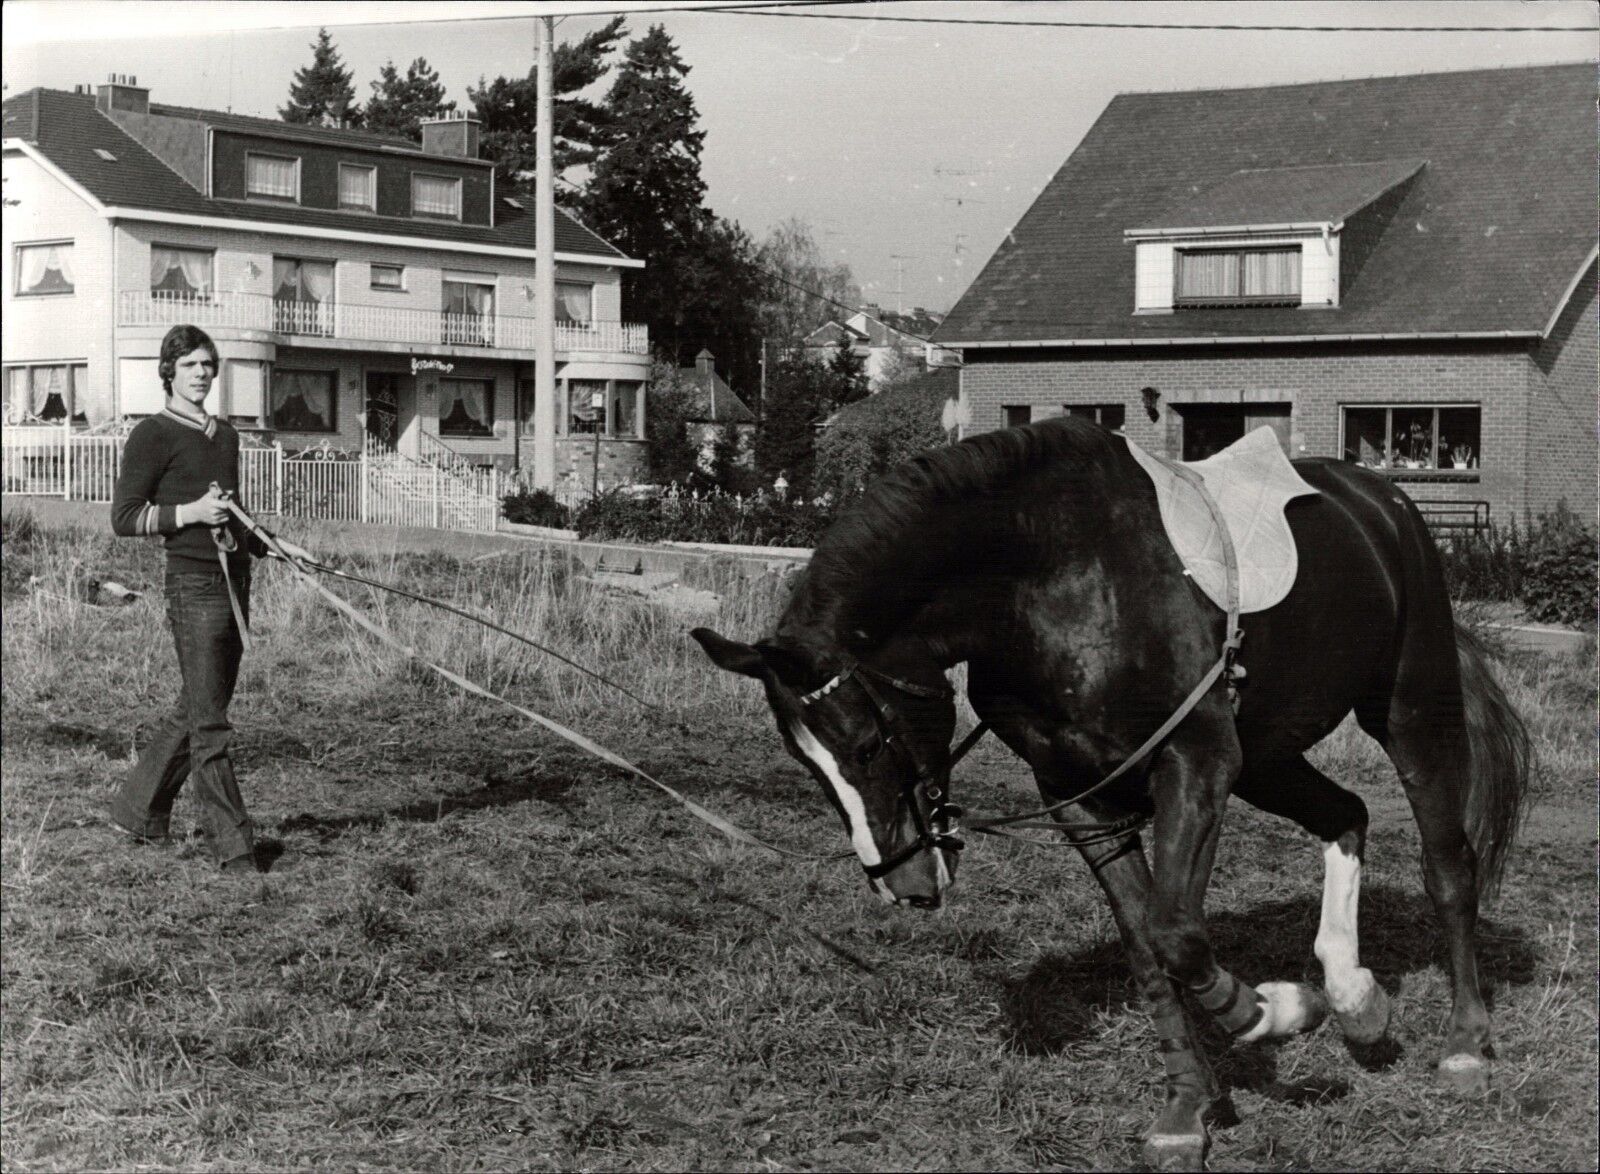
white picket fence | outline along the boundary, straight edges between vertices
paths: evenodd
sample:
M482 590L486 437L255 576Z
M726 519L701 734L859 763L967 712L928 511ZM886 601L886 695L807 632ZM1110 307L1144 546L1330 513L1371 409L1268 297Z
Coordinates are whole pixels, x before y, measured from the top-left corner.
M240 453L240 498L251 513L461 530L493 531L500 517L501 477L496 469L447 468L392 453L343 454L334 450L318 450L290 455L277 444L242 446ZM5 493L110 503L125 436L74 432L63 428L14 426L0 431L0 482Z

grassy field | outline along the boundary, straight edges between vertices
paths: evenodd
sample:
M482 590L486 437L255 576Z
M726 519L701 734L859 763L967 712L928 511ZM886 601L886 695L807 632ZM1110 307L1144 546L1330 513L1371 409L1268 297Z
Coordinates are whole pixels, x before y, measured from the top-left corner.
M932 916L879 906L851 863L799 865L729 846L651 789L423 673L362 635L275 566L258 573L256 635L234 710L237 762L257 822L282 854L268 875L225 881L192 839L169 851L119 843L96 820L171 692L172 655L159 602L159 549L98 534L29 526L9 513L3 556L3 1116L0 1157L6 1169L913 1169L1127 1168L1160 1097L1160 1064L1099 891L1074 855L981 840L968 853L952 905ZM1276 1046L1212 1050L1238 1119L1214 1130L1214 1170L1595 1169L1596 1158L1594 647L1578 658L1506 658L1500 671L1539 743L1538 803L1481 935L1498 1048L1492 1094L1470 1105L1435 1090L1430 1076L1449 999L1411 821L1386 760L1348 724L1316 751L1320 766L1359 789L1375 813L1361 914L1362 954L1394 1000L1393 1040L1357 1057L1330 1027ZM808 777L784 755L754 685L713 670L671 615L602 593L561 560L529 551L469 559L367 552L366 572L477 607L621 679L671 712L666 720L505 639L410 605L345 591L429 656L594 737L762 836L823 852L845 846L835 819ZM1321 889L1320 847L1292 826L1232 807L1207 908L1222 961L1245 979L1320 978L1312 953ZM961 773L962 802L984 811L1027 803L1028 777L996 744L983 744ZM698 583L723 592L722 632L759 634L783 595L775 577L742 583L712 566ZM88 573L153 590L129 608L89 607L76 588ZM315 550L328 534L290 530Z

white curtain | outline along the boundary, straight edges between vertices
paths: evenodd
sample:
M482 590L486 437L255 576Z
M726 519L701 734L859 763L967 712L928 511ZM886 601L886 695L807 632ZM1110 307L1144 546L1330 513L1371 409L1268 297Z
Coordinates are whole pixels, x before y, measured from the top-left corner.
M57 269L67 285L75 285L75 274L72 263L72 245L64 245L50 246L46 269Z
M339 173L339 198L341 205L370 209L374 203L372 185L375 172L371 169L346 165L341 167Z
M300 262L302 281L302 298L322 304L330 303L333 295L334 265L328 262Z
M181 278L181 282L187 286L187 292L207 296L211 293L211 253L153 245L151 255L151 286L153 290L173 278Z
M639 383L634 381L616 381L613 385L611 417L612 421L612 435L626 438L635 436L637 430L636 423L636 411Z
M50 266L49 261L52 250L49 246L26 246L18 249L22 268L20 279L20 288L24 291L30 291L39 285Z
M280 414L290 401L298 397L307 414L315 418L318 427L326 429L332 427L332 391L334 380L330 372L279 370L273 372L273 405L275 417ZM293 426L287 425L278 419L279 426Z
M556 282L556 310L558 320L586 324L592 319L592 285L579 283Z
M1227 252L1194 252L1179 254L1178 298L1210 298L1233 297L1238 295L1238 254Z
M248 194L290 199L298 199L297 182L298 160L266 156L252 155L248 157Z
M1244 295L1249 296L1285 296L1298 295L1300 291L1300 251L1296 249L1291 251L1283 250L1250 252L1244 253Z
M6 389L5 422L10 423L19 423L26 419L30 410L29 391L29 373L27 367L13 367L6 370Z
M29 416L40 419L52 394L58 397L64 413L70 409L68 389L68 368L64 366L40 366L31 369L32 381L28 403Z
M431 215L456 217L460 216L460 183L458 179L431 176L413 175L413 212Z
M273 288L275 298L282 300L297 300L299 292L299 269L298 262L292 259L274 258Z
M454 413L455 404L459 402L465 415L473 421L487 429L492 426L491 414L489 406L490 386L486 381L442 379L440 383L441 399L447 408L441 413L441 421Z

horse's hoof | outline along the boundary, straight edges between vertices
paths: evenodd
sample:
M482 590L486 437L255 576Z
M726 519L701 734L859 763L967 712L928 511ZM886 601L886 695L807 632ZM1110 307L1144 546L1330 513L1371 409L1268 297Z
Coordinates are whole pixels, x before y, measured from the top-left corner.
M1153 1133L1147 1136L1142 1147L1143 1161L1148 1168L1155 1171L1196 1172L1205 1171L1206 1138L1204 1132L1196 1134L1179 1134Z
M1247 1033L1239 1037L1240 1042L1251 1042L1264 1038L1276 1038L1314 1030L1327 1017L1329 1006L1321 992L1308 984L1288 982L1269 982L1256 985L1256 992L1265 1002L1261 1021Z
M1367 997L1351 1012L1337 1011L1336 1015L1343 1034L1349 1042L1360 1045L1371 1045L1382 1039L1387 1033L1390 1013L1389 1000L1382 987L1373 981Z
M1462 1097L1473 1098L1485 1096L1489 1090L1489 1064L1483 1057L1466 1053L1459 1053L1445 1057L1439 1064L1438 1075L1440 1082L1449 1090Z

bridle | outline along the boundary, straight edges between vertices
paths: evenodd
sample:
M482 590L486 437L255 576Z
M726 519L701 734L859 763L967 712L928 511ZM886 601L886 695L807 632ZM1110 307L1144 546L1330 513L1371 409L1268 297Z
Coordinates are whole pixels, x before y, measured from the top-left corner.
M953 689L920 685L873 669L853 659L824 685L797 698L802 706L810 706L848 681L853 679L870 701L881 739L867 766L896 744L913 769L913 775L902 785L901 796L910 810L917 837L885 860L862 867L870 879L879 880L922 851L940 849L958 854L965 846L958 823L964 809L948 802L948 791L938 778L941 772L930 769L924 763L912 739L906 736L904 720L880 690L880 684L912 697L934 700L954 700ZM970 737L966 746L951 756L951 768L977 739ZM930 806L926 817L922 814L923 800Z

